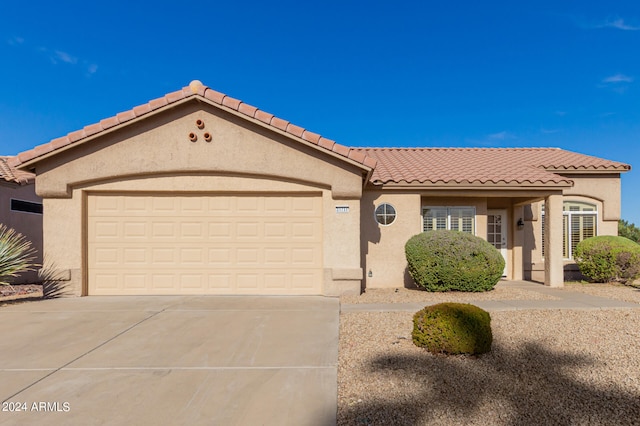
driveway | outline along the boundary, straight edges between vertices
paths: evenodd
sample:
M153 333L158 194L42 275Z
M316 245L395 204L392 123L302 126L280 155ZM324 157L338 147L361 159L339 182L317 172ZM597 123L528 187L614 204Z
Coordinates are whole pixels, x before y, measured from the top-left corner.
M154 297L121 297L69 298L7 306L0 309L0 396L3 402L0 413L0 424L96 424L331 425L336 423L339 299L323 297Z

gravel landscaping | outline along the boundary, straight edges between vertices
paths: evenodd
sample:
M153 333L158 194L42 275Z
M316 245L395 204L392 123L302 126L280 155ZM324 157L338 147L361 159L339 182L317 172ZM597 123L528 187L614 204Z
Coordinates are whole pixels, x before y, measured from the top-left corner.
M350 312L341 314L338 379L338 425L521 425L640 425L640 309L612 309L608 310L534 310L491 312L494 340L491 352L480 356L435 356L413 345L411 340L412 312ZM635 288L612 285L576 285L581 292L640 303L639 291ZM477 294L426 295L421 294L411 301L432 303L445 296L448 301L480 300ZM573 285L562 291L574 291ZM353 299L343 297L342 304ZM522 292L513 292L517 296L524 297Z
M570 283L565 283L564 291L568 291L579 292L602 297L640 304L640 285L636 286L627 286L620 284L592 284Z
M20 284L16 285L0 285L0 306L9 303L15 303L21 301L31 301L41 299L43 296L43 286L38 284Z
M387 303L408 303L423 302L427 303L454 302L459 302L464 303L472 301L489 300L558 300L558 298L542 294L537 292L524 289L511 287L507 284L499 283L492 291L471 293L465 292L451 292L437 293L416 289L401 288L393 289L382 288L380 289L367 289L366 292L360 295L345 295L340 298L342 304L364 304Z

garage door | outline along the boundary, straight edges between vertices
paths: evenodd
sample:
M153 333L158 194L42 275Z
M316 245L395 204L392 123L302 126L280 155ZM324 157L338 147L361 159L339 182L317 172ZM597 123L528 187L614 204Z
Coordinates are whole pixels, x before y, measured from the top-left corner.
M320 294L322 277L322 205L320 196L216 195L103 195L89 195L87 206L87 237L88 293L95 295L231 294L297 295L302 294Z

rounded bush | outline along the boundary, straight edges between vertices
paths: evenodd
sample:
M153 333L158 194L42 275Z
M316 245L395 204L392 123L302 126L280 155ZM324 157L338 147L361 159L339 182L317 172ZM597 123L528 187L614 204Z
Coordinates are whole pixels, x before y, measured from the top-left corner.
M408 264L408 271L417 285L429 291L448 291L452 290L472 292L487 291L493 289L502 276L505 264L503 257L491 244L480 238L470 234L456 231L438 230L425 232L414 236L405 244L405 252Z
M625 283L631 282L640 277L640 245L624 237L616 236L599 236L582 240L577 246L574 252L574 258L582 274L595 282L606 282L617 281Z
M478 354L490 352L492 342L492 333L490 323L491 319L489 313L478 307L470 304L450 303L443 303L426 307L414 315L414 326L412 334L413 341L416 346L422 347L433 353L454 354Z

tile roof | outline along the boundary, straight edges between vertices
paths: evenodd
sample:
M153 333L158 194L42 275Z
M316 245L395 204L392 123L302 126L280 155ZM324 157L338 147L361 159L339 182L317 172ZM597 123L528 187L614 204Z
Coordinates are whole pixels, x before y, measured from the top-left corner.
M340 156L345 157L370 169L376 164L374 159L357 150L339 144L318 134L312 132L250 105L221 93L203 85L200 81L195 80L181 90L169 93L162 97L152 100L145 104L137 106L130 110L119 113L112 117L104 119L97 123L90 125L27 151L21 153L10 161L12 166L16 167L55 151L74 144L85 142L88 138L96 136L105 131L125 125L132 120L161 109L172 104L176 104L189 98L198 97L227 108L272 127L293 137L303 140Z
M150 113L185 102L192 98L199 98L233 111L306 143L313 144L338 156L345 157L370 170L370 182L374 184L419 184L442 185L458 184L517 185L527 186L546 185L567 186L572 184L571 179L553 172L623 172L631 169L628 165L555 148L355 148L342 145L243 102L216 91L194 79L189 86L95 123L22 153L15 157L5 157L0 164L0 170L5 180L26 181L33 178L32 174L14 168L74 145L87 142L105 132L116 129Z
M34 174L29 172L17 169L11 165L9 160L14 157L6 156L0 156L0 177L8 182L16 183L22 185L33 183L35 178Z
M558 148L362 148L357 150L378 161L369 181L374 184L470 184L515 184L528 186L543 185L572 185L571 179L555 173L575 171L599 171L624 172L630 169L629 165L563 150Z

